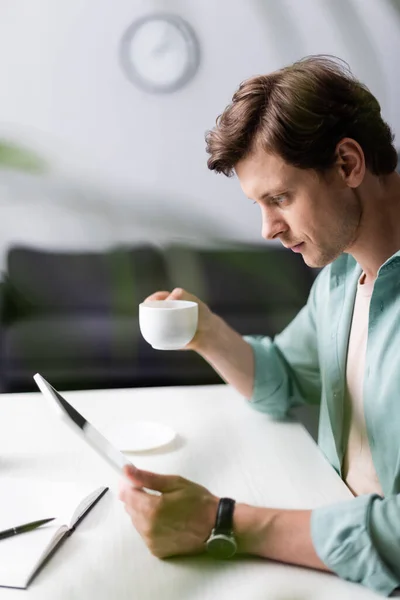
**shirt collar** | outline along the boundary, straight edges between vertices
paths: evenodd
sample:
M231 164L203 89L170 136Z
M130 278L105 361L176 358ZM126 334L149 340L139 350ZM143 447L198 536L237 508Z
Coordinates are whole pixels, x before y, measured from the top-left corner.
M357 269L361 273L361 268L353 257L347 253L343 253L331 264L331 274L336 285L341 285L343 276ZM400 267L400 250L395 253L382 264L378 270L377 277L393 269Z
M400 250L399 250L384 262L378 270L377 277L379 277L379 275L396 268L400 267Z

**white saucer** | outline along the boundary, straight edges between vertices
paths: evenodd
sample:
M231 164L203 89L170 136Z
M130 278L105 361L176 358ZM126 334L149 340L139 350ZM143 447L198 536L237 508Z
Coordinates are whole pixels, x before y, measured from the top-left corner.
M161 447L171 442L176 436L176 432L170 427L157 422L145 421L135 421L111 425L104 433L111 443L124 452L131 452L149 450Z

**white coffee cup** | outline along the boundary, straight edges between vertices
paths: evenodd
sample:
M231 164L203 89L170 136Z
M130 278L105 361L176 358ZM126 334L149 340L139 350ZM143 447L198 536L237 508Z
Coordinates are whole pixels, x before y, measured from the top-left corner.
M139 306L139 322L141 333L144 338L153 348L163 350L175 350L184 348L192 339L196 333L198 320L198 305L196 302L180 300L154 300L142 302Z

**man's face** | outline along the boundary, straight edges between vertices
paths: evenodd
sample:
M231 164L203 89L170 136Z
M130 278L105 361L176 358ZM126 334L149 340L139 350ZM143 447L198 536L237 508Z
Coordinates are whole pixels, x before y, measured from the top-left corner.
M260 206L262 214L262 236L266 239L279 239L283 245L301 253L306 264L312 267L321 267L330 263L355 242L362 213L360 203L356 192L348 186L335 167L325 178L313 171L301 169L289 165L278 155L268 153L258 147L252 154L237 163L235 170L245 195Z

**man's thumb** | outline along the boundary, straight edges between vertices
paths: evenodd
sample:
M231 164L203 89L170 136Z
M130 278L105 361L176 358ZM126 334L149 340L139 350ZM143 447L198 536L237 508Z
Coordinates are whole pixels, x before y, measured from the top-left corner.
M163 493L171 492L181 487L181 479L179 476L171 475L162 475L142 470L130 465L124 466L124 473L135 486L145 488Z

